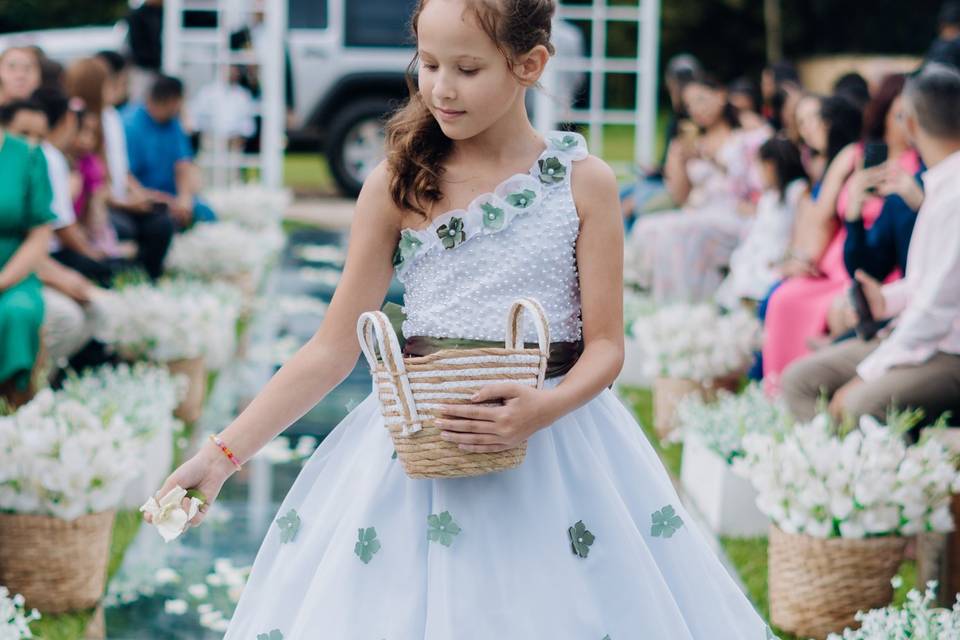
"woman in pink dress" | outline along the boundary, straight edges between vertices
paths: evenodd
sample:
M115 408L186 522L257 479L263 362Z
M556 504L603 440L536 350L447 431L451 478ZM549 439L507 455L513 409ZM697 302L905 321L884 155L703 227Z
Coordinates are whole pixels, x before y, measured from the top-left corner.
M824 335L828 328L828 316L838 296L845 296L851 281L843 263L843 250L846 234L842 222L852 194L863 192L866 177L862 169L864 144L854 144L846 147L831 161L824 177L818 198L801 214L792 257L787 269L789 277L771 296L767 308L763 353L764 385L770 394L778 392L781 374L790 363L808 353L810 341ZM888 147L890 160L912 175L919 170L919 157L912 148L900 120L900 87L889 77L867 109L868 119L866 130L877 130ZM865 227L870 228L883 207L883 197L867 196L863 201L861 213Z

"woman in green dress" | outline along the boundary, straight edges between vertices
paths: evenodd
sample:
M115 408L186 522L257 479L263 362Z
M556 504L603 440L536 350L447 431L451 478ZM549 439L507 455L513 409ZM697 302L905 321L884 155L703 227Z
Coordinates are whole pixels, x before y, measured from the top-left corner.
M51 209L51 188L42 151L0 130L0 395L21 396L28 391L31 373L40 347L40 329L43 318L41 284L33 272L47 254L52 231L49 223L56 218ZM18 398L10 397L15 403Z

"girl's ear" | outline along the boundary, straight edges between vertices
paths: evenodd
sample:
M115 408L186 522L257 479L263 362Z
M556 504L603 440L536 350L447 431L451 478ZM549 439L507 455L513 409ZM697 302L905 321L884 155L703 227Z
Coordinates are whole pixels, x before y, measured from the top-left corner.
M526 53L519 57L514 67L514 71L521 83L526 86L533 86L539 81L550 58L550 54L546 47L542 45L538 45Z

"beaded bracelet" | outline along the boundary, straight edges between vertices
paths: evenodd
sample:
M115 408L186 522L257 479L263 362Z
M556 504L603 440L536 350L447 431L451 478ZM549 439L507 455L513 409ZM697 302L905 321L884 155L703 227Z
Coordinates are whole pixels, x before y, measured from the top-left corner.
M212 434L208 437L212 442L218 446L224 454L235 466L238 470L242 469L242 466L233 452L217 435Z

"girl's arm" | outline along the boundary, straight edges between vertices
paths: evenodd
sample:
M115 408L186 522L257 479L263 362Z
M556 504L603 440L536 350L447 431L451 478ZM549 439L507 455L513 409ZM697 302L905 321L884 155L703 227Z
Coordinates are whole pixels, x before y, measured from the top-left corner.
M243 413L223 431L222 437L232 448L242 462L253 456L258 450L314 406L345 379L354 368L360 352L356 334L357 319L364 312L379 309L384 299L393 274L392 258L399 232L399 214L388 195L386 170L378 168L365 185L359 197L352 225L345 268L322 324L313 337L283 366Z
M392 258L399 232L400 213L388 196L388 180L385 168L381 164L366 182L358 200L352 224L346 264L325 318L316 333L274 376L253 401L220 435L242 463L254 456L256 452L320 401L353 370L360 352L355 326L361 313L378 309L383 301L393 273ZM162 496L177 485L187 489L196 488L203 492L211 502L234 469L227 457L208 440L197 453L169 477L160 490ZM204 518L201 513L191 524L197 524Z
M688 148L689 142L679 137L675 137L669 144L664 171L664 179L666 187L671 198L679 207L685 204L690 194L692 187L686 168L686 164L691 154Z
M9 289L18 284L38 268L48 253L52 230L49 224L32 227L17 250L0 270L0 292Z

